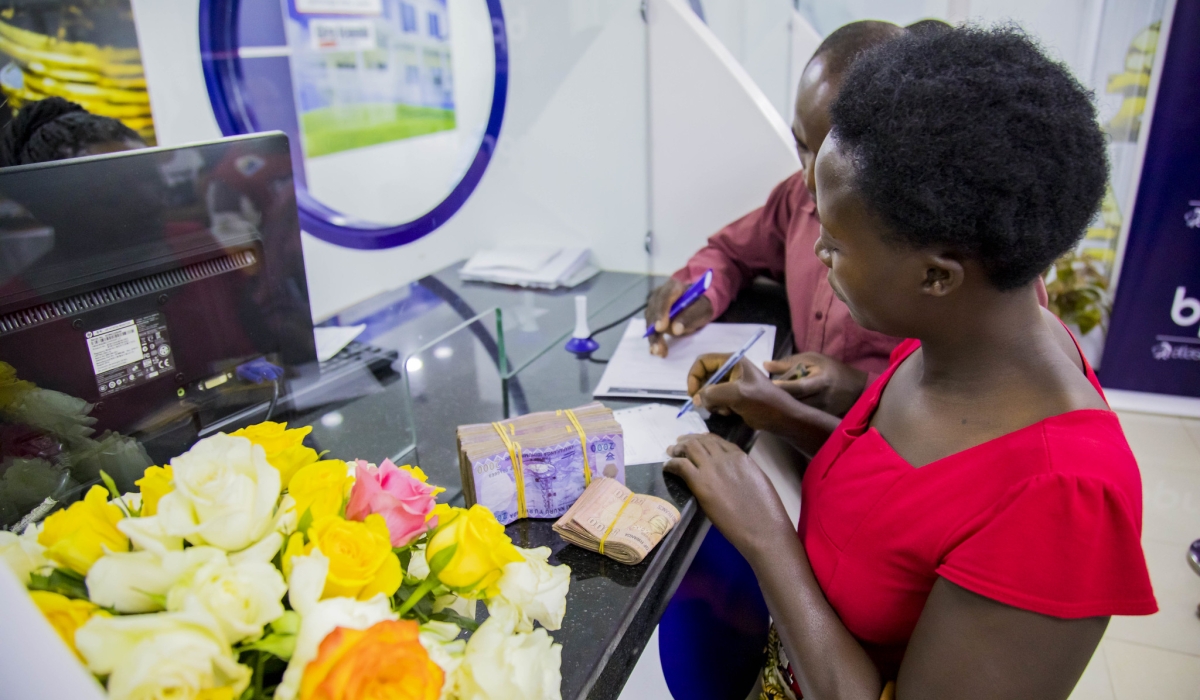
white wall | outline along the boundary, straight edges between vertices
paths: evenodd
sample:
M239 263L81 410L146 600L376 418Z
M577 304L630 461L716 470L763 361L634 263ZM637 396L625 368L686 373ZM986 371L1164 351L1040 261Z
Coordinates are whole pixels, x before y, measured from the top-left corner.
M410 245L384 251L358 251L337 247L303 233L307 270L314 317L318 319L386 290L396 288L469 255L481 247L516 241L557 242L591 246L600 265L609 269L645 271L647 263L642 243L647 229L645 35L639 0L505 0L503 7L507 21L511 68L507 108L496 154L475 192L459 212L439 230ZM219 137L200 69L197 22L198 0L132 0L160 143L171 145ZM365 183L374 181L370 172L362 173Z
M650 66L652 145L652 190L654 243L653 263L655 272L668 273L678 269L706 238L726 224L763 204L773 186L800 168L790 128L751 77L714 34L682 0L650 0Z

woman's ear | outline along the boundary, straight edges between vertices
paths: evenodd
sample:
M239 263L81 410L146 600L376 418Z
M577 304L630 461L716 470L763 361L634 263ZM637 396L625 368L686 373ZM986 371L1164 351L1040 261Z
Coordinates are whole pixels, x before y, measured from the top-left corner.
M944 255L929 255L924 259L925 275L922 285L922 292L935 297L944 297L961 285L964 277L962 263L955 259Z

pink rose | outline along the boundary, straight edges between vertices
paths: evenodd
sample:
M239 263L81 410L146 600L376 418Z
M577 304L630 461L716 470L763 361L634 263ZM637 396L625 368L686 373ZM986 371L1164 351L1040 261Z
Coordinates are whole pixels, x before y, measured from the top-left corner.
M361 459L356 462L356 478L346 509L346 519L362 521L370 514L381 514L387 523L393 547L404 547L436 525L436 518L429 518L435 504L436 489L415 476L408 468L398 468L390 460L386 460L377 468Z

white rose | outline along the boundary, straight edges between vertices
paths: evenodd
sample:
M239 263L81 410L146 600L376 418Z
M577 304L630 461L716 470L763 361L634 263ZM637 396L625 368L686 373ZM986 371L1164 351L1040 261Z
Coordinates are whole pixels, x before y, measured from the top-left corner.
M284 609L281 600L287 588L280 571L266 561L246 560L233 565L223 551L212 548L193 547L188 552L204 549L212 551L206 562L191 568L170 588L166 598L167 609L172 611L183 610L194 602L209 612L218 623L227 643L231 645L247 639L261 637L265 625L283 615Z
M311 554L292 558L292 571L289 581L289 603L301 616L300 628L296 638L295 648L281 682L275 693L276 700L294 700L298 693L305 667L317 654L320 644L328 634L338 627L361 630L366 629L383 620L395 620L399 618L392 610L388 598L381 593L367 601L341 597L320 600L330 560L316 547Z
M183 541L181 536L169 534L165 528L165 523L161 517L153 516L151 517L140 517L124 518L117 522L116 527L130 539L134 549L152 552L160 557L165 556L167 552L183 550Z
M464 657L455 677L455 690L459 700L561 700L561 645L555 644L545 629L538 629L531 633L515 632L518 620L512 608L504 608L483 623L467 643Z
M122 613L143 613L162 610L165 596L180 575L179 571L166 568L162 557L150 550L136 552L109 553L97 560L89 570L86 579L89 597L97 605L114 609Z
M512 606L517 614L516 631L532 632L534 620L549 630L559 630L566 611L566 598L570 583L570 567L566 565L552 566L547 563L552 550L546 546L534 549L517 548L526 560L505 565L503 574L498 583L500 594L487 601L489 609L494 615L496 607Z
M30 575L52 566L50 562L44 557L45 547L37 542L39 528L31 524L26 529L24 533L19 536L11 532L0 530L0 557L14 573L24 586L30 584Z
M236 699L251 681L252 670L239 664L213 620L203 611L190 610L186 612L107 617L95 616L76 632L76 645L91 671L101 676L108 675L107 687L109 700L179 697L191 698L206 690L229 688Z
M466 641L457 639L460 629L453 623L430 621L421 625L418 637L419 641L429 654L430 658L444 672L444 681L439 698L443 700L450 700L453 696L454 678L464 656Z
M280 473L266 461L264 450L247 439L219 433L198 442L187 452L171 460L175 489L159 500L157 517L162 519L164 530L170 535L183 537L193 544L215 546L229 552L242 550L260 541L274 528L281 487Z

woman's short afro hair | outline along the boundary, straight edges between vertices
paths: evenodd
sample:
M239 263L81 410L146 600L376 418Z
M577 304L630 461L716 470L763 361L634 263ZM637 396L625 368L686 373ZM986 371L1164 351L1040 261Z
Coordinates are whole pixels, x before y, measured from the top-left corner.
M832 108L832 131L854 165L856 185L869 206L889 226L888 236L915 247L938 248L979 261L993 286L1006 291L1028 284L1079 241L1100 203L1108 177L1105 144L1090 96L1065 66L1046 57L1032 40L1016 27L981 28L968 26L927 33L911 33L865 51L848 70Z

